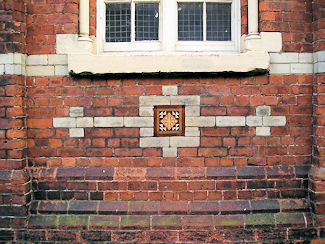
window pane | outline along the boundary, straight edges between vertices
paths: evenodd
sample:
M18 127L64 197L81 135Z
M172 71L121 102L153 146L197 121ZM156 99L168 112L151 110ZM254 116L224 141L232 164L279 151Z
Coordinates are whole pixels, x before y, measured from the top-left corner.
M135 4L135 13L136 14L135 19L135 27L136 25L135 32L135 40L137 41L148 40L158 40L159 18L159 4L153 3L143 3L139 4Z
M115 4L106 4L106 42L130 42L131 40L130 34L131 32L131 15L130 4L119 4L113 3Z
M199 41L203 40L203 4L201 3L179 3L178 6L178 40L183 41Z
M231 4L225 3L207 3L206 7L207 11L207 40L214 41L227 41L231 40Z

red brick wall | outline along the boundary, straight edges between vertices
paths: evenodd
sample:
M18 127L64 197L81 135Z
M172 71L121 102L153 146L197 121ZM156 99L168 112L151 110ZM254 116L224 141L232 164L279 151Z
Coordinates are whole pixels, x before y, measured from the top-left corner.
M15 241L14 230L24 226L31 197L31 180L25 167L33 173L33 190L35 200L150 200L154 201L175 200L191 201L198 200L244 200L257 199L308 198L308 179L307 172L314 156L314 165L323 169L322 120L322 87L324 80L323 75L265 75L244 77L239 75L226 77L163 79L106 79L90 78L76 79L69 77L39 77L3 76L0 80L0 128L0 180L1 184L0 199L0 216L5 216L0 223L0 228L12 227L7 231L0 231L0 239ZM162 85L178 85L180 95L199 95L201 99L201 116L239 116L255 115L256 107L262 105L271 106L272 115L286 116L286 127L271 127L271 137L255 137L255 127L201 128L201 146L197 148L179 148L178 158L163 158L161 148L139 148L139 128L85 128L85 138L70 138L67 128L53 128L53 117L69 117L69 108L78 106L85 107L85 116L138 116L138 97L144 95L162 95ZM25 6L22 1L0 1L0 30L1 34L0 53L17 52L32 54L55 54L55 34L78 34L78 0L29 0L27 6L27 29L24 20ZM283 39L283 52L308 52L324 50L324 41L322 1L314 1L314 21L312 26L311 1L260 1L260 31L281 31ZM315 214L324 214L323 192L323 176L315 173L312 177L310 193ZM89 182L79 178L85 167L107 167L112 169L112 175L106 183L94 178ZM96 35L96 1L90 0L90 35ZM242 0L242 34L247 33L247 0ZM56 172L64 172L69 167L67 175L60 178ZM316 118L313 143L313 113ZM317 220L322 226L325 220L321 215ZM321 227L317 235L323 236ZM312 101L313 94L315 107Z
M13 52L25 53L26 47L25 39L26 37L26 20L25 9L26 5L24 0L19 1L11 0L1 0L0 3L0 53L15 53Z

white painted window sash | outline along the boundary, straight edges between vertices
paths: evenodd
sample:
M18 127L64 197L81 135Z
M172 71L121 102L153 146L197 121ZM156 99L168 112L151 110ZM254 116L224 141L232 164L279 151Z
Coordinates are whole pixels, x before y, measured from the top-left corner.
M101 10L104 14L101 14L101 26L103 25L105 30L101 33L103 42L103 51L115 52L126 51L157 51L161 50L161 44L159 40L135 41L135 3L159 3L161 0L105 0ZM131 42L122 42L110 43L106 42L105 37L106 21L106 16L105 12L107 3L131 3ZM160 12L159 14L159 24L161 21ZM160 33L161 31L159 27L159 32L158 36L160 37ZM161 12L160 6L158 11Z
M151 52L155 51L166 52L200 52L204 51L209 52L225 52L230 53L239 51L240 35L240 0L179 0L175 1L167 0L98 0L98 6L97 10L98 20L97 24L98 50L100 52L134 52ZM106 3L131 3L131 42L112 43L108 43L105 41L106 9ZM200 2L204 4L203 18L203 41L177 41L178 16L177 5L180 2ZM231 41L206 41L206 2L221 3L231 3L231 20L232 36ZM135 41L135 3L159 3L159 40Z

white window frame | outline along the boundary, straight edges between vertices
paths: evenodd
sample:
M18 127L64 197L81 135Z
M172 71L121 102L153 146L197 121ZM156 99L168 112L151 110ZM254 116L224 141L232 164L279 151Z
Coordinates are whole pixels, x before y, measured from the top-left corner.
M97 0L97 45L99 53L116 52L147 52L151 53L156 52L172 53L195 52L232 53L238 53L240 50L240 7L240 0ZM177 35L178 29L178 19L177 4L185 2L200 2L205 4L209 2L222 3L231 3L231 14L232 12L231 20L232 36L231 41L178 41ZM134 11L131 14L131 20L133 28L131 28L131 42L110 43L106 42L105 34L106 20L106 3L131 3L131 9ZM159 3L159 41L134 41L134 19L135 3ZM203 14L205 19L205 9ZM204 25L204 33L206 29Z

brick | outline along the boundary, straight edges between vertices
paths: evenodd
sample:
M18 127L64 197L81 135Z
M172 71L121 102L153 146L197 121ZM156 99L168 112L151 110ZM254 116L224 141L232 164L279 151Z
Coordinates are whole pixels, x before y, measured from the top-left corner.
M181 234L180 235L179 239L184 242L193 242L193 241L201 243L204 242L209 243L222 242L223 240L223 233L220 231L183 231L179 233Z
M304 211L308 209L308 203L306 199L283 199L281 200L280 201L280 207L282 212L299 211Z
M38 212L41 213L54 213L58 214L63 213L67 213L68 209L68 205L67 202L61 201L42 201L39 203Z
M105 240L107 241L111 241L111 232L109 231L83 231L82 233L81 231L82 239L83 240L90 242Z
M215 126L215 117L207 117L201 116L199 117L186 117L185 125L187 126L194 127L211 127Z
M47 65L48 63L48 56L46 55L29 55L28 57L27 55L26 61L26 65Z
M267 172L267 177L268 179L277 178L283 178L287 179L289 178L293 178L294 176L293 168L292 167L284 166L275 166L273 167L268 167L266 168Z
M138 127L142 128L147 127L153 127L153 118L149 118L133 117L125 117L124 120L124 126L127 127Z
M150 231L149 233L148 231L149 239L149 240L151 243L156 242L161 242L166 243L171 242L171 243L175 241L176 240L178 236L176 231Z
M173 147L198 147L200 144L200 138L198 137L171 137L170 140L170 146Z
M177 157L177 148L165 147L163 149L163 157Z
M95 117L94 120L94 126L97 127L123 127L124 122L124 118L122 117Z
M275 224L275 221L274 214L264 213L262 214L256 214L246 215L245 218L245 226L249 228L252 227L272 226L276 225Z
M175 230L182 229L181 221L181 217L176 215L172 216L153 216L152 221L152 228L155 229L168 229Z
M199 215L195 216L184 216L182 219L182 225L184 229L213 229L214 227L214 220L213 216L203 215Z
M223 214L227 214L242 213L246 213L251 211L251 209L249 205L249 201L242 201L239 200L235 201L220 201L220 212Z
M270 116L271 114L271 110L270 106L258 106L256 109L256 115L259 116Z
M56 117L58 118L53 118L53 126L59 128L71 128L76 127L76 119L74 118L62 118Z
M170 105L170 97L168 96L140 96L139 99L139 105L141 106L145 106L162 105Z
M261 179L266 178L265 171L264 167L255 167L249 166L247 167L237 167L237 173L238 179L252 179L256 178Z
M139 107L139 116L145 117L149 117L154 115L153 106L147 106L145 107Z
M177 95L178 93L178 87L176 86L162 86L162 95L166 95L164 96L171 95Z
M223 127L228 127L241 126L245 126L245 117L243 116L217 116L216 119L216 126Z
M140 138L140 147L169 147L170 144L169 143L170 138L166 137L142 137L144 138Z
M271 131L270 127L256 127L256 136L269 136L271 135Z
M105 201L101 201L99 204L98 209L98 213L101 214L111 214L115 215L124 214L128 213L128 203L126 202L121 202Z
M70 128L69 131L69 136L72 137L77 137L75 138L80 137L84 137L84 129L82 128Z
M234 168L224 167L210 167L208 168L207 169L207 178L210 179L234 179L236 176L236 172Z
M145 201L134 201L129 203L129 214L159 214L160 204L160 202L154 201L149 202Z
M77 127L92 127L94 126L94 122L92 117L81 117L83 118L78 118L76 119L76 123Z
M175 177L174 174L174 170L173 168L157 167L149 167L147 170L146 174L146 178L151 179L173 179Z
M302 213L279 213L275 215L276 224L278 227L281 226L289 226L294 227L292 226L299 227L305 227L305 221L304 214Z
M191 214L207 214L218 215L220 211L220 210L218 202L214 201L193 201L195 202L190 202L189 206L189 210Z
M121 216L120 228L123 229L136 229L134 230L141 229L149 229L150 225L150 216L136 216L128 215L126 216Z
M264 117L263 118L263 126L285 126L286 124L286 117L284 116L266 116Z
M251 202L252 212L279 212L280 210L280 205L278 201L276 200L252 200Z
M81 229L79 230L86 229L88 226L88 216L69 215L60 215L62 216L58 216L58 227L64 229L70 230L71 228L76 229Z
M186 106L185 108L185 112L186 116L192 117L199 116L200 116L200 106Z
M95 168L85 168L85 179L90 180L99 180L103 179L108 180L113 180L114 172L114 168L102 167L97 167Z
M56 228L57 224L58 226L58 221L57 216L53 215L38 215L34 216L31 216L28 222L28 227L32 229L42 229L40 228L49 229Z
M127 242L144 243L148 243L146 232L140 231L115 231L113 232L112 233L112 241L115 242Z
M263 125L263 121L262 118L264 117L258 116L247 116L246 119L246 125L249 126L261 126Z
M243 228L245 223L244 220L244 216L240 215L228 215L230 216L224 215L218 215L220 216L215 216L215 225L216 229L228 229Z
M200 97L198 96L172 96L170 97L171 101L171 105L200 105Z
M68 214L96 214L98 211L98 202L94 201L80 201L77 200L69 202Z

